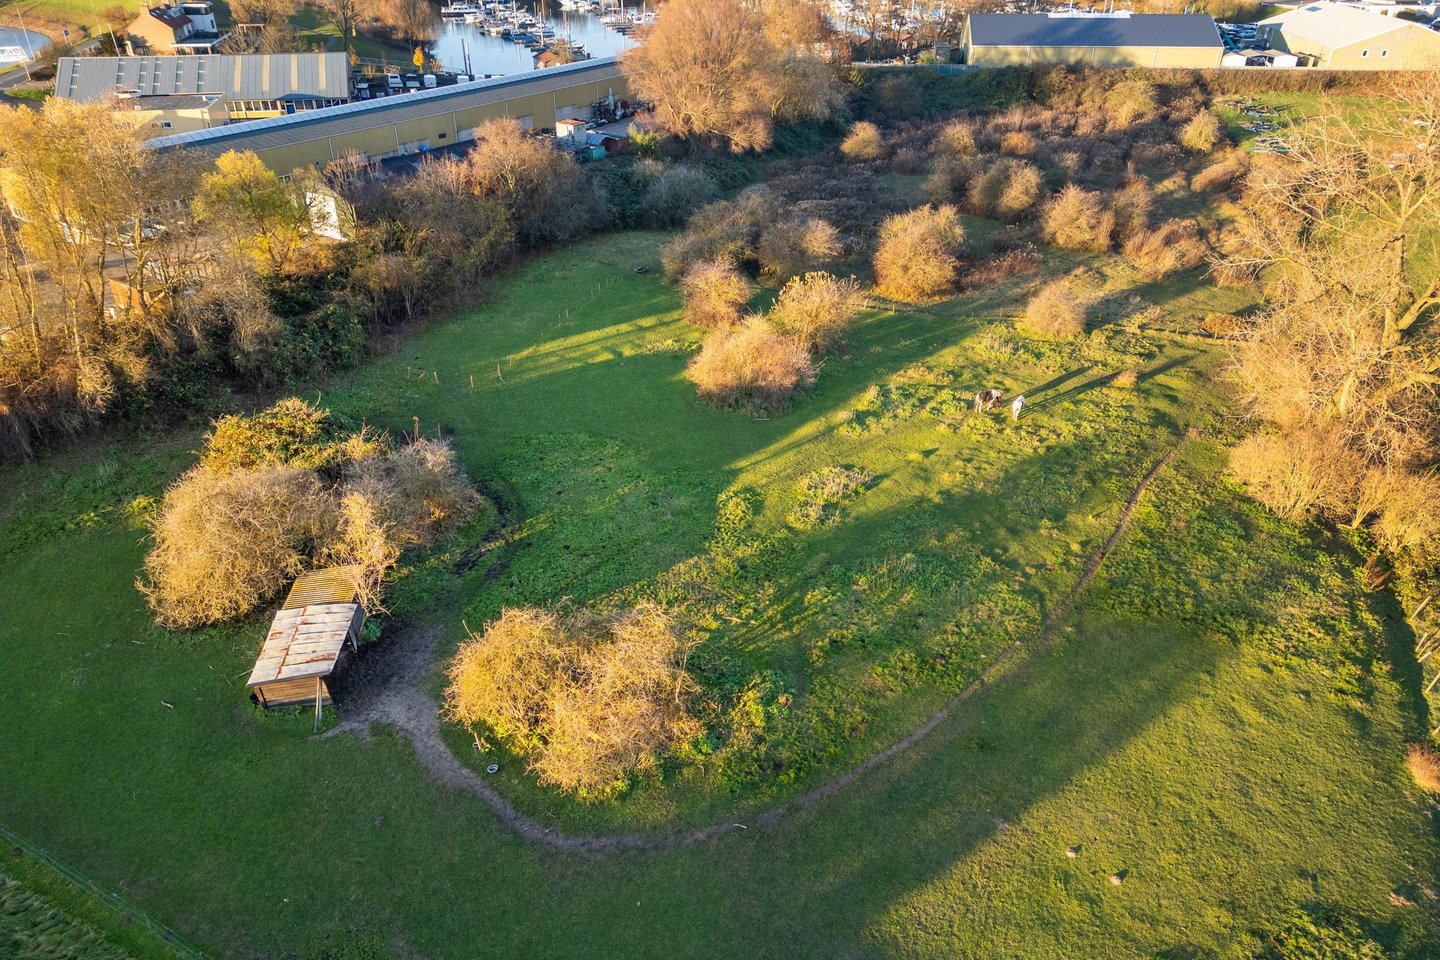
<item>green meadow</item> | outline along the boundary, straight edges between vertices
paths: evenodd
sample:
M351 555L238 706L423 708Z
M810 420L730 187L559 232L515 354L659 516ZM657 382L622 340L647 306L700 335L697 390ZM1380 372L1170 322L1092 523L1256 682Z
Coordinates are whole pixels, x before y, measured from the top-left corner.
M145 546L140 516L199 448L198 428L99 441L0 473L1 822L146 910L214 957L1249 957L1302 915L1348 921L1398 957L1435 956L1436 828L1403 769L1403 742L1427 721L1397 608L1366 587L1345 544L1273 519L1226 478L1224 448L1236 427L1215 381L1224 353L1193 330L1206 313L1244 311L1256 291L1212 289L1197 275L1149 285L1118 261L1051 259L1052 273L1086 265L1105 296L1090 334L1067 342L1025 337L1012 323L1037 276L919 308L875 305L789 410L763 417L701 405L682 371L700 337L654 269L660 234L601 236L535 260L499 282L486 302L405 339L358 371L296 390L356 422L447 436L495 506L433 553L405 559L379 647L440 631L440 656L509 604L667 602L702 631L691 668L722 711L740 703L758 719L746 748L694 748L607 803L583 804L541 788L501 743L479 756L462 729L445 734L465 763L501 765L491 784L519 810L570 834L662 833L715 823L735 824L711 841L595 854L566 851L514 835L481 798L431 780L407 739L388 726L312 739L310 714L260 712L242 689L265 619L182 634L157 629L134 585ZM905 736L1009 649L1010 660L918 745L817 802L770 819L763 815ZM1112 532L1137 483L1176 448L1093 581L1042 644L1043 629ZM804 478L831 468L865 470L872 482L841 503L810 503ZM1028 396L1025 418L970 413L970 395L987 386ZM165 956L102 915L87 930L131 956ZM426 689L443 687L438 658Z

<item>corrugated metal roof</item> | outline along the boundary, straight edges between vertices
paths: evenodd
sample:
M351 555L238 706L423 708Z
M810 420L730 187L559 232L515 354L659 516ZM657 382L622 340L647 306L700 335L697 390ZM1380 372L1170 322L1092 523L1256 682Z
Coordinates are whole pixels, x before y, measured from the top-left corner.
M620 79L617 57L585 61L514 76L500 77L304 112L158 138L147 143L152 148L191 147L213 155L234 149L260 150L368 129L383 124L442 115L454 110L563 89L579 83Z
M1065 47L1221 47L1222 43L1214 19L1206 14L1139 14L1127 16L1053 16L1046 14L971 14L970 19L971 43L975 46Z
M1370 12L1340 3L1318 2L1296 8L1259 22L1257 26L1278 27L1282 35L1333 49L1362 41L1410 26L1415 26L1414 22Z
M194 55L172 56L61 58L57 70L56 97L81 102L95 102L116 90L137 90L144 95L219 93L230 99L274 99L293 94L308 94L328 99L349 98L349 62L345 52L261 55Z
M202 108L221 100L218 94L169 94L133 98L120 101L120 107L138 110L169 110Z
M281 610L276 614L247 683L247 687L287 680L301 679L328 675L334 670L347 638L353 631L358 632L365 618L358 603L322 603Z

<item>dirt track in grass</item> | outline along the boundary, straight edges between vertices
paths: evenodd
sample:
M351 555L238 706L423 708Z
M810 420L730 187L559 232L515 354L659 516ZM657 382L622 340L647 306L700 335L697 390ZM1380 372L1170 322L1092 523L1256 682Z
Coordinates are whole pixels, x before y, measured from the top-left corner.
M355 733L363 736L373 722L391 726L410 740L423 767L440 783L472 793L488 804L507 827L524 837L566 850L595 853L623 848L648 849L698 843L757 824L772 824L788 814L815 805L926 738L982 687L1020 660L1022 654L1043 651L1124 533L1145 490L1183 446L1183 439L1157 461L1132 491L1109 538L1091 558L1074 587L1050 613L1038 638L1028 645L1018 639L1003 651L978 679L958 693L909 735L828 781L777 806L747 817L745 821L729 820L690 830L667 833L596 835L570 834L547 826L517 810L476 771L462 763L445 743L441 733L438 704L426 691L441 628L401 631L388 643L358 664L342 723L322 736Z

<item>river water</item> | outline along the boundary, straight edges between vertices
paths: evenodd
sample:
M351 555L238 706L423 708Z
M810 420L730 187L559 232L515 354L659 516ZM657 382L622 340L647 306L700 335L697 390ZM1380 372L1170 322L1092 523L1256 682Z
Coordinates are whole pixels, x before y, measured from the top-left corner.
M430 53L439 59L446 71L479 75L515 74L535 69L532 51L507 39L490 35L479 25L446 20L440 25L436 41L429 46ZM635 41L609 28L594 15L563 10L554 2L540 2L538 11L560 36L568 36L573 43L583 43L587 52L594 57L614 56L636 45ZM521 10L535 13L538 5L521 3ZM465 40L469 48L469 70L465 61Z
M16 58L4 54L2 49L10 47L19 47L28 55L20 59L28 59L49 43L49 38L42 34L31 31L23 31L16 29L0 28L0 65L17 62Z

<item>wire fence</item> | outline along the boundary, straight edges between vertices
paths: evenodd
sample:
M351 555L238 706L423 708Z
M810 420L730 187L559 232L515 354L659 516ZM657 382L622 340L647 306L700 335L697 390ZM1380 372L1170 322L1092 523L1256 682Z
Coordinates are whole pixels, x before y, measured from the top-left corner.
M107 891L71 866L57 859L41 848L0 825L0 837L62 875L80 889L114 910L129 922L142 925L167 945L174 954L186 960L211 960L207 955L181 938L177 933L113 891Z

